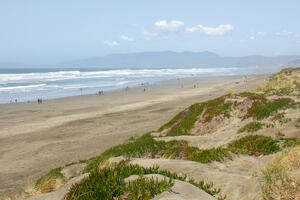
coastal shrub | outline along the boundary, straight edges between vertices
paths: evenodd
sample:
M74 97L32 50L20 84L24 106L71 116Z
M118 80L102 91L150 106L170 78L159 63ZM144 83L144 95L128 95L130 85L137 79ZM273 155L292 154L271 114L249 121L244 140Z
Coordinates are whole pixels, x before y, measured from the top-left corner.
M272 101L268 101L265 99L263 99L259 101L255 101L252 106L248 111L248 113L247 117L252 117L258 120L259 120L270 117L271 116L276 113L280 110L284 110L290 108L294 106L294 101L291 99L287 98L283 98L281 99L276 99Z
M183 150L187 145L187 141L177 141L175 140L167 142L163 141L158 141L154 140L150 133L144 135L131 142L115 146L109 149L103 153L99 156L91 158L87 161L87 165L84 171L87 172L98 167L102 163L111 157L121 156L134 157L146 157L155 158L156 156L163 157L177 157Z
M253 133L263 128L264 124L260 122L251 122L247 124L243 127L238 130L238 133L247 132Z
M161 131L167 128L172 127L171 130L165 135L169 136L190 135L190 130L193 129L194 125L199 118L199 117L203 112L205 109L205 113L203 114L204 118L204 122L209 122L215 117L219 115L222 115L228 118L230 117L231 107L232 107L232 103L225 103L225 96L215 99L202 103L198 103L194 104L184 111L175 116L173 119L159 129L159 131Z
M258 98L262 98L264 95L265 94L261 94L252 92L240 92L242 93L238 93L237 96L243 97L256 98L254 99Z
M204 122L209 122L215 117L219 115L223 115L228 118L230 117L230 114L232 103L225 103L225 96L221 97L204 103L206 110L204 114Z
M162 126L158 129L158 131L162 131L170 127L178 122L183 116L183 112L181 112L179 113L167 123Z
M286 118L284 113L278 113L274 114L274 115L271 119L272 121L276 121L280 123L281 125L290 121L291 121L291 118Z
M223 161L225 157L230 158L232 158L231 157L228 150L220 147L219 148L215 148L209 149L201 150L195 147L187 147L185 153L184 157L185 159L202 163L208 163L214 161Z
M260 135L250 135L234 141L229 144L227 149L234 153L239 153L257 156L262 155L266 155L274 153L279 151L280 150L280 146L278 144L279 141L275 140L270 137L268 137Z
M188 108L188 110L184 112L184 117L183 117L181 122L173 127L167 134L167 136L174 136L183 135L187 135L191 134L189 132L194 126L194 125L198 118L202 113L204 108L204 104L200 103L201 104L197 103L198 104L194 104Z
M62 168L61 167L53 169L43 176L36 181L35 186L34 186L36 190L42 193L45 193L53 191L63 185L66 180L65 179L65 178L61 172Z
M64 200L80 200L101 199L105 200L118 199L139 199L144 200L152 198L156 195L164 191L170 190L174 183L173 179L176 179L189 182L197 187L214 196L220 193L220 189L214 188L212 183L206 184L202 181L196 182L193 180L187 181L185 176L178 176L177 174L164 170L159 170L159 167L144 168L137 165L128 164L126 160L114 165L114 166L105 168L100 170L96 169L91 172L89 177L79 183L74 185L66 195ZM169 178L169 181L163 180L164 181L159 181L152 179L143 178L142 176L148 174L160 174ZM124 179L132 175L139 175L140 177L136 180L125 184ZM225 198L221 196L220 200Z
M140 175L157 173L159 169L155 167L151 168L143 168L137 165L128 165L124 160L122 162L113 167L109 167L105 168L100 171L94 170L90 173L89 177L85 179L81 182L73 186L69 192L66 195L64 199L67 200L80 200L101 199L105 200L118 199L149 199L173 186L172 178L168 181L165 180L161 181L150 179L143 178L141 177L136 180L131 182L127 185L125 184L124 179L132 175Z
M283 144L284 149L285 148L297 146L300 146L300 138L283 138L281 139L284 143Z

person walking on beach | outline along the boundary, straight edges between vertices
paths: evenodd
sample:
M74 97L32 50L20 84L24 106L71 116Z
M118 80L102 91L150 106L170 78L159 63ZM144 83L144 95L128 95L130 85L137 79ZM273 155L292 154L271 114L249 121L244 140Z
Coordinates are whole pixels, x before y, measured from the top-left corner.
M12 97L10 95L10 103L12 103Z
M15 103L17 103L17 99L15 99Z

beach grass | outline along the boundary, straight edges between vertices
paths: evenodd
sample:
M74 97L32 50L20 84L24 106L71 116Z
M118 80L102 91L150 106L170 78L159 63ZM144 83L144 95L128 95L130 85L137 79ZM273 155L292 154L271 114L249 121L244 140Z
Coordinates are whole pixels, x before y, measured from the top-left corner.
M159 167L155 166L155 167L146 168L136 165L128 164L128 161L121 161L121 162L108 167L103 168L100 170L97 168L92 171L91 172L88 178L79 183L74 185L64 198L66 200L80 200L101 199L105 200L116 199L131 199L129 200L139 199L144 200L152 198L156 195L164 191L170 191L170 189L174 184L174 179L188 182L214 196L220 193L220 189L214 187L213 183L205 184L203 181L197 182L192 179L187 180L185 176L179 176L175 173L164 170L159 170ZM164 180L160 181L152 179L143 178L143 176L148 174L160 174L169 178L169 180ZM126 184L124 180L132 175L138 175L139 178ZM227 198L220 195L219 200L223 200Z
M264 124L260 122L254 121L256 122L251 122L247 124L243 127L238 130L238 133L248 132L253 133L263 128L265 124Z
M36 190L42 193L45 193L53 191L58 188L66 182L66 180L62 173L61 172L62 168L61 167L53 169L43 176L36 181L35 186L34 186Z

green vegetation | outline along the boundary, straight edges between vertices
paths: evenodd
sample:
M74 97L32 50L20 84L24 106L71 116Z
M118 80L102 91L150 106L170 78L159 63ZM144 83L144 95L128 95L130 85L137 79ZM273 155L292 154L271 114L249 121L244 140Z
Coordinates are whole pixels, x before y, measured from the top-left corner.
M292 88L281 88L279 89L270 89L266 91L265 92L266 95L268 96L272 95L283 96L288 96L293 95L294 91L294 89Z
M276 99L272 101L267 101L266 99L262 98L261 100L257 101L254 102L252 106L248 111L248 113L247 117L252 117L258 120L260 120L266 118L275 114L280 110L284 110L292 107L295 105L293 100L288 98Z
M231 157L228 150L220 147L219 148L215 148L209 149L201 150L195 147L187 147L184 156L185 159L202 163L208 163L214 161L223 161L225 157L231 159Z
M225 97L227 96L224 96L204 103L206 110L204 114L204 122L208 122L212 120L215 117L219 115L223 115L228 118L230 117L230 115L232 103L225 103Z
M169 189L174 185L171 179L168 181L159 181L151 179L142 178L142 175L149 174L158 173L158 168L143 168L137 165L129 165L125 162L121 162L113 167L109 167L105 168L100 171L96 170L93 170L88 178L84 179L81 183L74 185L71 189L66 195L64 199L67 200L80 200L101 199L105 200L118 199L148 199L152 198L157 194ZM131 182L127 185L125 184L124 179L132 175L140 175L141 177L136 180Z
M84 171L88 172L98 167L102 163L111 157L121 156L134 157L148 157L152 158L159 157L175 157L179 156L180 152L187 146L187 141L173 141L167 142L154 140L149 132L133 141L113 147L109 149L99 156L91 158L87 161L87 165Z
M169 190L174 185L173 180L176 179L186 181L186 177L179 177L177 174L166 171L159 170L159 167L144 168L137 165L129 165L126 160L121 162L111 167L107 167L99 171L98 168L93 170L88 178L84 179L81 183L74 185L71 189L66 195L64 199L67 200L80 200L101 199L105 200L118 199L139 199L144 200L152 198L156 195L164 191ZM203 181L199 182L195 182L193 179L187 182L189 182L199 188L214 196L220 193L220 189L214 189L212 183L206 184ZM165 176L169 178L169 181L159 181L152 179L148 179L141 177L147 174L160 174ZM124 179L132 175L137 175L141 176L136 180L125 184ZM224 199L227 197L221 197L219 199Z
M271 120L274 121L276 121L280 123L281 125L290 121L292 120L290 118L286 118L284 113L276 113L272 118Z
M198 118L202 113L204 108L204 104L193 104L193 105L189 107L187 111L183 113L183 118L181 122L173 127L167 134L167 136L173 136L184 135L188 135L190 134L190 130L194 127L194 125Z
M118 156L137 157L160 158L160 157L167 158L172 158L188 160L194 161L202 163L208 163L214 161L222 161L226 158L231 158L229 152L242 153L256 156L274 153L280 149L277 143L279 141L273 139L269 137L261 136L248 136L232 142L228 146L228 148L221 148L223 147L208 149L200 149L196 147L192 147L188 145L186 141L177 141L175 140L167 142L163 141L158 141L154 140L152 136L148 133L138 138L132 142L116 146L106 151L102 154L87 161L87 165L84 172L89 172L97 168L102 164L109 158Z
M185 112L181 112L179 113L167 123L160 127L158 131L162 131L170 127L178 122L183 116L183 113Z
M62 167L53 169L47 173L47 174L38 179L35 184L35 189L41 192L41 193L45 193L53 191L59 187L66 181L62 173L61 174Z
M256 98L254 99L258 98L261 98L265 95L263 94L262 94L251 92L243 92L236 95L241 97L245 97Z
M282 138L283 142L284 140L283 147L285 148L297 146L300 146L300 138Z
M260 122L251 122L247 124L243 127L238 130L238 133L246 132L250 133L249 132L253 133L263 128L264 124Z
M186 110L178 114L170 121L166 124L161 127L158 131L162 131L168 128L172 127L169 132L168 130L167 136L169 136L190 135L190 130L194 128L194 124L199 118L203 112L204 111L206 112L203 114L204 118L204 122L209 122L215 117L219 115L222 115L228 118L230 117L230 115L232 103L225 103L225 96L219 98L202 103L198 103L191 106Z
M280 141L274 140L270 137L268 137L260 135L251 135L242 138L238 140L234 141L228 145L228 148L231 152L235 153L239 153L257 156L262 155L266 155L274 153L279 151L280 149L280 145L279 147L278 142Z

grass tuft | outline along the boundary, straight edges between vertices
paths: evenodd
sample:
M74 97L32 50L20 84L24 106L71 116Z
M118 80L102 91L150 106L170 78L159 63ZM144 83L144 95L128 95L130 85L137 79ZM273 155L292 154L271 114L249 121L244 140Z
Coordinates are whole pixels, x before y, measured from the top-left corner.
M235 153L239 153L251 155L256 156L262 155L266 155L278 152L280 149L280 147L277 140L274 140L270 137L268 137L260 135L251 135L242 138L238 140L234 141L228 145L228 149L232 152Z
M238 130L238 133L248 132L253 133L263 128L264 124L260 122L251 122L247 124L243 127Z
M36 190L42 193L46 193L51 192L57 189L66 181L65 178L61 172L62 168L60 167L61 168L57 168L53 169L43 176L36 181L35 186L34 186Z
M190 130L194 127L194 125L198 118L202 113L204 108L204 104L199 103L201 104L196 103L198 104L192 104L194 105L190 106L186 112L184 112L183 117L181 122L173 127L167 134L167 136L173 136L184 135L188 135L190 134Z
M156 195L164 191L169 190L174 185L173 180L176 179L186 181L186 177L182 177L168 171L162 171L157 167L144 168L137 165L128 165L126 161L121 162L111 167L107 167L101 170L93 170L88 178L84 179L81 183L74 185L69 192L65 196L64 200L80 200L101 199L105 200L118 199L129 199L127 200L139 199L144 200L152 198ZM200 182L196 182L193 180L188 181L197 187L214 196L220 193L220 189L215 189L212 183L206 184L202 181ZM160 174L169 178L169 181L164 180L159 182L157 180L151 179L142 178L142 176L147 174ZM124 179L132 175L138 175L141 177L136 180L125 184ZM220 200L225 198L221 196Z
M259 101L255 101L252 106L248 111L248 113L247 117L252 117L255 119L259 120L267 118L275 114L280 110L284 110L290 108L294 106L294 101L291 99L287 98L277 99L272 101L268 101L264 98Z

